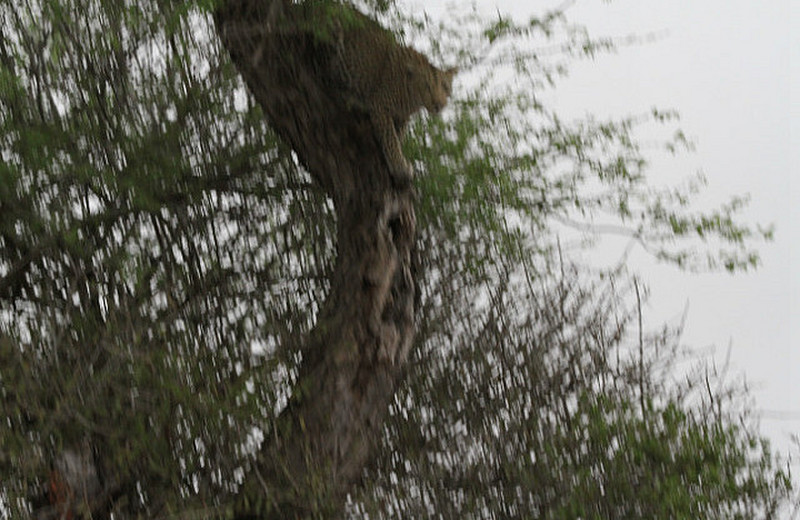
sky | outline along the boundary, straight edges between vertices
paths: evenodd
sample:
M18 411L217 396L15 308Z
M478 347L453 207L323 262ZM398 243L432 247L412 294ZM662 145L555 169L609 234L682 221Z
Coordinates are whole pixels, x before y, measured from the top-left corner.
M575 65L570 74L554 92L554 100L566 115L620 116L648 111L652 107L676 109L681 115L680 126L697 146L693 153L678 158L654 157L650 174L656 186L678 182L701 170L709 182L702 200L723 202L733 195L749 194L752 200L744 216L746 222L776 225L775 241L758 246L763 264L754 272L731 275L725 273L691 274L653 262L641 251L630 258L648 284L651 296L645 312L652 324L678 320L687 311L682 343L704 353L721 368L730 352L729 379L744 374L755 400L754 409L760 412L761 431L785 454L791 447L790 435L800 433L800 212L797 206L800 196L800 0L772 0L763 3L750 0L613 0L577 0L567 11L570 21L583 23L593 36L661 35L654 42L622 48L616 53ZM499 12L524 20L562 2L538 0L475 0L480 10L489 14ZM423 4L408 1L408 7L424 9L434 16L442 16L445 0L428 0Z
M662 179L679 180L699 170L708 178L707 200L724 201L729 195L750 194L752 200L744 218L751 222L776 225L775 242L759 245L763 263L756 272L743 274L686 274L668 266L657 266L640 255L631 259L641 270L652 292L648 308L653 323L677 318L687 309L683 342L696 349L709 352L718 366L723 366L730 350L729 378L743 373L755 398L755 409L761 413L761 429L784 453L791 448L790 435L800 433L800 213L796 204L800 199L800 64L798 60L800 21L797 0L754 2L750 0L670 0L618 0L610 3L580 0L569 11L571 19L584 23L594 35L613 36L652 32L666 35L652 43L623 48L614 56L602 56L575 69L558 94L562 105L578 114L588 111L608 115L642 111L652 106L677 109L681 115L681 126L697 145L694 153L677 159L655 160L650 174L656 184Z

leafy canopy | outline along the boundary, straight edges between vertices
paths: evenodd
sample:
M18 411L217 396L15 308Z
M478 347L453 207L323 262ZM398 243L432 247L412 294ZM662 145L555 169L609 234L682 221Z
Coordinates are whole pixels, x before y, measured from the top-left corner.
M14 518L28 515L55 453L90 437L105 476L122 491L116 518L150 517L198 508L210 517L230 504L259 442L285 404L302 355L298 347L324 299L335 250L330 204L267 125L217 41L210 17L213 1L3 0L0 4L0 414L5 422L0 432L0 495ZM383 517L412 516L665 517L748 518L783 506L791 484L759 436L723 409L733 401L699 392L695 384L677 387L670 378L677 340L673 330L636 342L633 295L625 269L598 273L574 266L558 244L566 226L583 234L611 229L629 236L659 258L686 268L749 269L758 263L751 241L770 235L737 221L744 198L703 214L690 209L700 183L658 191L647 182L647 162L634 135L643 125L675 125L676 114L662 111L614 120L564 120L543 102L543 92L556 87L571 60L592 57L614 45L592 39L557 10L524 23L455 11L438 25L398 14L387 1L375 3L383 19L397 25L400 40L426 34L428 55L464 70L452 103L440 119L417 118L404 149L417 168L421 300L418 340L405 384L398 392L377 462L351 497L350 511ZM685 144L681 133L664 145L673 150Z

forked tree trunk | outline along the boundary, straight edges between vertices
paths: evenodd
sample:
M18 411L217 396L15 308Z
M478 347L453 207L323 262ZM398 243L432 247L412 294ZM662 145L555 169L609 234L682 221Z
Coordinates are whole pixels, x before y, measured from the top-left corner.
M300 11L287 0L230 0L215 13L218 32L243 78L276 132L291 146L316 183L333 199L337 224L338 255L328 297L304 348L300 377L290 403L278 419L278 428L269 433L246 483L244 495L259 500L243 500L237 505L236 518L287 518L336 515L341 509L347 492L357 480L372 451L414 337L415 289L412 270L415 223L412 187L394 185L368 113L347 107L328 89L319 67L320 43L307 31L289 29L303 26Z

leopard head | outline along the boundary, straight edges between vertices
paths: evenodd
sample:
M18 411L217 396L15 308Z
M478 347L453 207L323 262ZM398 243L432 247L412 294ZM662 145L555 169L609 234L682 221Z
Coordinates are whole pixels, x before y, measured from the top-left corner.
M450 68L443 71L432 67L433 77L428 85L429 91L425 106L428 111L432 114L438 114L444 107L447 103L452 91L452 82L453 78L458 71L458 68Z

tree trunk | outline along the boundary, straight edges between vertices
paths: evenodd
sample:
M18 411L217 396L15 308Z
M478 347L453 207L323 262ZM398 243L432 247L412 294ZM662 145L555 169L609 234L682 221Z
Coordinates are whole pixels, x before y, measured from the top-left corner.
M286 518L339 515L348 491L357 480L373 449L414 337L415 289L412 271L415 219L412 187L395 185L368 114L344 103L331 89L319 61L325 56L325 45L307 31L289 29L303 26L301 10L286 0L230 0L216 12L217 29L234 62L275 131L291 146L314 180L333 200L337 222L338 254L329 295L306 342L297 386L274 431L270 432L249 475L235 513L236 518Z

